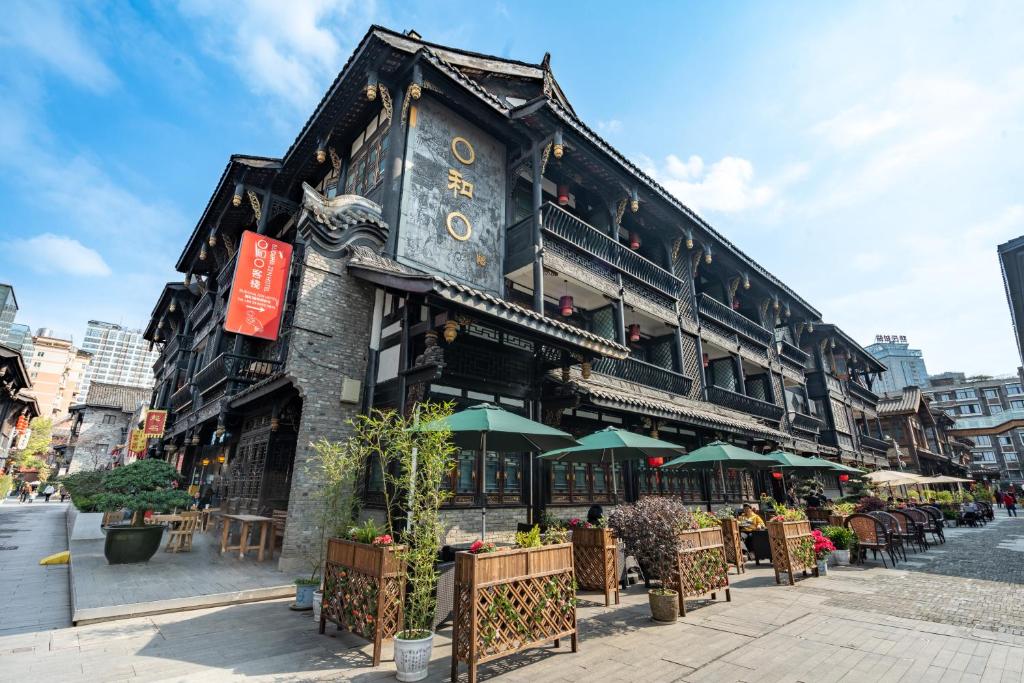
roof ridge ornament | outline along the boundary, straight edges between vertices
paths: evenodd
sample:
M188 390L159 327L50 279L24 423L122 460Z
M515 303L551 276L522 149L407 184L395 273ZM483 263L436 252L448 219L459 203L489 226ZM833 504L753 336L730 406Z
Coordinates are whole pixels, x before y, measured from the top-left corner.
M302 183L303 193L302 208L297 225L297 231L316 251L329 258L348 257L354 247L362 246L378 253L388 239L389 227L383 220L380 205L362 196L350 194L327 198L307 183Z

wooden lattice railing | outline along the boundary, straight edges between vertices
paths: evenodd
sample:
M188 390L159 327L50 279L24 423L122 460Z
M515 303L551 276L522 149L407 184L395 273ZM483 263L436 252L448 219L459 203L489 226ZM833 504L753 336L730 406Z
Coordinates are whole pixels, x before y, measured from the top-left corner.
M724 589L727 601L731 601L728 573L728 566L721 527L697 529L681 532L679 536L680 549L677 555L677 565L668 586L679 593L679 614L685 616L685 598L690 597L698 597L710 594L711 598L715 600L717 591Z
M788 573L790 586L795 583L795 573L801 571L805 577L810 569L816 577L818 573L814 553L810 522L806 520L798 521L769 521L767 525L772 563L777 584L781 583L780 573Z
M458 663L467 662L469 669L469 683L475 683L479 664L553 641L557 648L560 638L571 637L572 651L577 652L577 635L573 544L567 543L534 548L502 550L493 553L471 554L463 551L456 555L455 578L455 612L453 629L452 680L458 680Z
M572 538L575 575L579 588L604 592L606 606L620 603L619 577L617 569L617 548L613 530L605 528L574 528L572 532Z
M324 575L320 633L324 633L327 621L335 623L340 628L373 642L373 666L379 665L382 642L394 636L401 627L406 585L406 571L399 555L402 546L376 546L333 537L329 540Z
M727 563L734 566L739 574L745 572L745 559L738 523L735 519L721 519L723 542Z

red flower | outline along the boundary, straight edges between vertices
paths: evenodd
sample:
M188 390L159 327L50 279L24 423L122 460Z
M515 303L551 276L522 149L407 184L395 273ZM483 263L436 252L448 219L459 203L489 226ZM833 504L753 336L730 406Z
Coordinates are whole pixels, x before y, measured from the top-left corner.
M372 544L380 546L393 544L393 540L390 534L384 534L374 538Z
M495 551L496 547L493 543L476 540L470 547L468 552L472 554L487 553Z

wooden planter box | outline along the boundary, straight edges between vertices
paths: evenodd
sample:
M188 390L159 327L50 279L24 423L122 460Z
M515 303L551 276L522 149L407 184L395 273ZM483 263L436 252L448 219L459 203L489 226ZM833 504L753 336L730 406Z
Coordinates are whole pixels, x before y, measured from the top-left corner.
M841 527L845 525L845 522L849 515L831 514L828 521L830 526L837 526Z
M800 570L806 577L808 569L812 571L814 576L818 576L817 567L812 550L808 561L801 558L801 547L812 539L810 522L805 520L799 521L767 521L768 534L771 551L771 559L775 573L775 579L777 584L781 583L780 573L788 573L790 586L795 584L795 573Z
M620 604L620 589L617 562L617 547L613 530L605 528L582 528L578 527L572 530L572 539L575 577L579 588L604 592L606 606L611 605L613 598L615 604Z
M573 544L567 543L527 549L513 549L481 554L457 553L455 572L455 606L451 679L458 680L459 661L469 664L469 683L476 683L478 664L506 656L553 641L557 648L560 638L571 637L572 652L578 651L573 560Z
M727 563L735 567L738 573L744 573L746 556L744 552L738 523L736 519L721 519L722 533L724 545L725 555Z
M339 628L363 637L373 643L373 666L379 665L382 642L394 636L401 627L406 585L406 569L399 557L402 546L376 546L333 537L328 543L325 567L321 616L319 633L324 634L327 621L335 623Z
M722 528L718 527L684 531L679 534L680 548L677 557L677 565L668 586L679 592L679 615L686 616L685 599L689 597L699 597L710 594L711 598L716 599L718 590L724 589L727 601L731 601L728 573L728 566Z

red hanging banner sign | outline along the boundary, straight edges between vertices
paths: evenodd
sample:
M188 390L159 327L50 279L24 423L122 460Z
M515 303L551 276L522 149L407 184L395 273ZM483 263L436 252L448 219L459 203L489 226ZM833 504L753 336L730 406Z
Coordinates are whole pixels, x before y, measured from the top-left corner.
M281 320L292 252L290 244L248 231L242 234L224 326L225 331L270 340L277 340Z
M147 438L162 437L166 426L167 410L148 410L145 417L144 428L144 433Z

